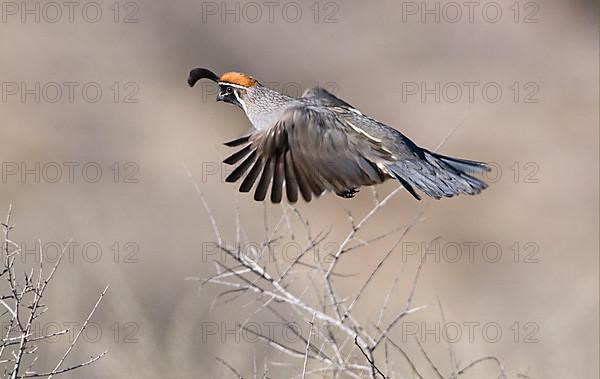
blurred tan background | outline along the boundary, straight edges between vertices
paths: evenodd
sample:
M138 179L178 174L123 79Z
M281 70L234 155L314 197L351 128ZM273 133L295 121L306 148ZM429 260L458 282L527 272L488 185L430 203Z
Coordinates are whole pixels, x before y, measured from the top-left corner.
M69 23L66 7L61 19L51 24L54 13L41 14L40 21L4 5L0 30L2 92L0 138L3 179L0 185L0 216L13 204L14 240L31 248L36 241L95 243L103 250L98 263L85 262L81 247L74 249L74 258L62 266L50 292L48 321L82 321L106 282L112 285L94 319L103 328L99 342L80 345L70 359L74 362L109 349L109 354L99 362L67 377L106 378L122 377L149 378L233 377L214 357L223 357L241 372L252 373L252 350L260 357L272 353L264 344L222 343L215 337L202 342L201 323L244 321L244 300L209 309L218 288L198 291L198 284L184 278L211 275L215 266L202 257L202 244L215 238L193 182L204 192L220 225L230 238L234 226L236 189L211 171L229 151L221 143L244 132L249 125L241 111L214 101L214 88L207 84L190 90L185 82L189 69L199 66L222 72L236 69L291 92L317 83L335 88L338 95L366 113L403 131L419 145L433 149L457 124L462 123L440 151L444 154L493 162L497 176L483 195L430 202L424 218L405 239L418 245L439 236L441 243L493 242L502 247L502 258L496 263L485 262L478 253L474 260L429 262L424 266L413 304L431 306L412 317L411 322L439 322L436 295L442 301L447 321L499 323L504 334L497 343L462 338L454 346L462 363L486 354L500 357L510 377L522 373L534 378L589 378L598 377L598 10L595 1L546 1L518 3L518 16L511 1L497 3L503 14L497 23L482 18L480 3L470 23L466 7L457 23L406 13L407 2L324 2L300 4L303 14L295 23L281 15L286 1L277 6L271 23L264 3L259 21L242 1L238 22L230 15L221 22L222 2L183 1L155 2L138 0L126 3L99 2L102 13L97 22L83 19L81 2ZM348 232L346 208L358 217L368 210L373 199L366 188L350 202L331 195L299 207L316 230L333 224L332 241ZM375 319L381 298L397 274L404 271L393 305L402 307L417 261L398 252L385 268L361 314ZM376 219L367 235L373 235L406 224L424 204L401 192ZM348 256L343 269L362 279L385 253L389 242ZM407 95L407 83L423 83L430 89L450 83L478 82L471 102L463 85L462 97L453 103L454 92L433 96ZM243 194L238 199L243 221L258 238L265 208ZM433 358L448 372L447 343L426 343ZM46 346L39 366L56 362L67 342ZM97 183L87 182L80 169L91 161L103 171ZM503 89L498 102L487 101L480 90L488 82ZM523 263L527 241L537 246L536 263ZM525 343L525 322L537 326L534 343ZM46 180L54 177L51 161L63 167L62 176L55 184ZM125 261L127 241L139 248L130 264ZM470 377L495 377L496 371L487 365ZM22 163L33 170L39 162L39 184L33 174L21 176ZM63 162L76 162L73 184ZM357 280L343 280L348 295L357 288ZM77 82L72 103L65 82ZM47 83L59 83L63 95L55 103L55 88ZM383 195L396 187L393 182L377 188ZM510 327L519 322L520 333L516 342ZM267 212L275 218L281 207L267 206ZM511 246L522 246L517 264ZM22 94L21 82L38 94ZM96 88L103 90L98 102L91 102ZM95 83L85 96L81 92L86 83ZM271 378L287 377L274 367ZM38 12L55 12L40 2ZM418 358L415 346L406 346Z

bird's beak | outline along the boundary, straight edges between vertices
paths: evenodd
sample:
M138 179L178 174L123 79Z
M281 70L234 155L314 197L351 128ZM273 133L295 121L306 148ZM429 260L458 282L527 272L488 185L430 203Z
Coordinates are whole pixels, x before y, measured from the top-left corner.
M216 98L217 103L218 102L221 101L225 101L225 97L223 93L221 92L220 91Z

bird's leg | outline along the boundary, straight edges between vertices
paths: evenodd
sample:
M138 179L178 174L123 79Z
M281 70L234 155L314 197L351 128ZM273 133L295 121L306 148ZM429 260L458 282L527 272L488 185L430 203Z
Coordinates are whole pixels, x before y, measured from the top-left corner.
M352 198L356 195L355 194L359 192L359 190L355 188L347 190L345 190L340 192L336 192L336 196L337 195L344 198Z

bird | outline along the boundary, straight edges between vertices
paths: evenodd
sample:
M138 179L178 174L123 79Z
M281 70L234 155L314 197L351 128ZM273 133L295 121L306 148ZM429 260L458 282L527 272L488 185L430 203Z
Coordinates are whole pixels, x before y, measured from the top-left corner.
M397 180L416 200L421 200L421 192L434 199L449 198L460 194L477 195L488 186L484 181L473 176L490 170L488 163L445 156L418 146L398 130L368 116L322 87L317 86L309 88L299 97L291 97L270 89L248 74L237 72L226 72L220 76L205 68L195 68L190 71L187 84L192 88L200 79L208 79L218 84L219 90L216 100L235 105L243 110L252 126L247 133L223 144L240 149L222 161L228 165L236 166L226 178L226 182L236 182L241 179L240 192L250 192L258 180L253 196L256 201L264 201L270 188L271 203L280 203L283 199L283 190L289 203L296 203L300 196L307 202L330 191L343 198L353 198L361 187L376 185L390 179Z

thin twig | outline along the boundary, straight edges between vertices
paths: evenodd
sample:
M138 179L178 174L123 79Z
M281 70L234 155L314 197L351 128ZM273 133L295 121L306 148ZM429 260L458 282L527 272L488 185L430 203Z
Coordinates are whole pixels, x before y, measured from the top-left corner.
M313 314L312 320L309 324L309 334L306 347L304 362L303 366L302 379L305 379L309 353L309 349L311 345L311 341L312 333L314 325L314 321L317 314Z
M449 358L452 371L451 370L450 378L455 378L457 374L456 373L459 368L456 359L455 351L454 350L453 344L450 340L446 341L448 342ZM443 325L446 325L446 319L442 305L440 300L438 296L436 296L436 297L440 311L442 321Z
M68 348L60 360L50 374L47 379L51 379L53 375L58 373L60 367L71 351L77 342L81 334L86 327L99 305L107 291L110 285L111 284L107 284L107 285L100 295L85 321Z
M224 360L218 357L215 358L215 359L229 369L232 373L236 375L238 379L244 379L242 375L238 373L235 369Z
M440 379L444 379L443 375L441 374L439 370L435 365L426 352L424 348L416 336L415 335L414 339L418 346L421 352L424 356L438 377Z
M67 368L52 372L48 373L27 373L19 377L22 378L31 378L44 377L49 378L53 375L57 375L65 373L71 371L76 370L82 367L88 366L102 358L102 357L108 353L108 350L105 351L98 355L91 358L87 361Z
M473 361L457 372L457 376L463 375L467 371L477 365L483 362L487 361L491 361L495 362L498 366L499 370L501 374L501 378L507 378L504 367L500 360L496 357L492 356L486 356L481 358L480 358Z
M371 366L371 368L377 372L378 374L382 376L382 378L386 379L386 377L380 370L376 365L372 359L368 356L358 342L357 338L355 338L354 342L357 347L358 347L360 351L367 360Z

